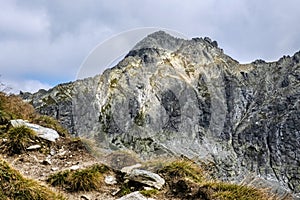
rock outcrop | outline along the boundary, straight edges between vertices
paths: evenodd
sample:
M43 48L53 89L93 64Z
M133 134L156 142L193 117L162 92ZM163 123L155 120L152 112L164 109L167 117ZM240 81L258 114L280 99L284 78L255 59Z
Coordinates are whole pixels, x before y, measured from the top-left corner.
M137 169L133 169L130 173L126 174L125 177L126 179L140 183L148 186L153 187L159 190L164 186L165 182L165 180L157 174L154 173L146 170Z
M48 128L35 124L30 123L21 119L16 119L18 120L11 120L10 123L13 127L24 126L28 127L36 133L38 137L49 141L54 142L59 138L59 134L55 130ZM35 145L30 147L26 148L28 149L29 148L33 149L38 147Z
M33 94L26 92L20 92L20 96L27 101L31 103L38 112L43 115L47 115L52 117L58 120L70 133L74 132L74 127L72 107L72 100L74 84L72 81L68 83L61 84L47 91L43 89L41 89L37 92Z
M147 198L142 195L139 191L138 191L131 193L122 197L116 200L153 200L155 199L149 198Z
M23 94L24 98L33 104L41 113L53 116L60 120L69 130L78 135L94 141L99 148L111 151L121 149L129 149L139 154L141 158L148 159L159 156L168 155L182 155L195 160L210 160L216 165L217 176L230 181L242 181L250 172L266 180L277 181L278 185L296 194L300 192L300 84L300 51L292 56L285 56L278 61L269 63L259 60L249 64L241 64L223 53L215 41L205 38L194 38L190 40L186 40L175 38L163 32L157 32L148 36L135 46L118 65L111 69L107 69L103 74L91 78L57 86L49 91L40 91L34 94Z

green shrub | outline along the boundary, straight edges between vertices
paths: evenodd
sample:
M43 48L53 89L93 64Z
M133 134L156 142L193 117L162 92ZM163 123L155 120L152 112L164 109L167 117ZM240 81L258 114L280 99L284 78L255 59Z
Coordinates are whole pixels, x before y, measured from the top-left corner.
M5 125L9 122L10 118L11 118L9 114L8 114L3 110L0 109L0 125Z
M150 189L152 190L143 190L139 192L146 197L153 197L159 193L159 191L155 189Z
M187 160L179 160L170 163L165 166L161 169L162 170L157 171L165 177L175 179L182 178L186 178L192 181L197 183L201 183L204 180L203 175L204 174L202 169L198 166L192 162Z
M126 183L122 184L122 185L119 192L116 194L121 197L125 195L129 194L134 191L132 189L131 191L130 185L129 187L128 183Z
M85 169L86 170L79 170L72 174L71 177L70 191L91 191L96 190L100 188L101 184L102 175L98 172L96 172Z
M64 171L63 171L50 175L50 176L47 180L48 183L55 187L59 187L63 188L64 186L69 184L68 180L69 174L70 176L70 171L68 170Z
M167 183L168 192L166 193L174 197L184 199L204 199L231 200L239 199L246 200L274 200L277 198L267 193L267 189L258 189L253 187L223 182L218 181L210 179L205 175L205 171L199 166L188 160L179 160L166 164L159 172L165 179ZM190 189L194 187L194 190Z
M26 148L39 139L34 131L27 127L23 125L22 126L12 127L10 128L6 134L4 134L4 136L7 140L6 145L5 143L4 151L10 154L19 154L24 152L25 150L26 152Z
M253 187L240 185L221 182L208 182L210 183L206 183L200 188L207 188L212 192L211 196L215 199L226 200L236 199L255 200L267 200L276 199L268 195L265 191Z
M107 172L109 169L107 166L103 165L94 165L92 166L87 168L74 171L67 170L50 175L48 179L47 178L47 182L53 186L64 188L69 191L71 192L84 191L96 191L100 190L103 183L103 176L102 174Z

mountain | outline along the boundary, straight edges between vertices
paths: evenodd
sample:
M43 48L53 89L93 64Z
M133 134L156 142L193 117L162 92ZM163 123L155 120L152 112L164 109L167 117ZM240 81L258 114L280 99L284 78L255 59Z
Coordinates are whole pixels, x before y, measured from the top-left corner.
M183 156L193 160L211 162L214 166L214 175L225 180L238 182L245 181L257 185L263 183L273 187L276 192L284 195L285 191L294 192L295 198L300 195L300 85L300 51L291 57L286 55L276 62L266 62L260 59L248 64L242 64L228 56L218 46L217 42L207 38L194 38L190 40L186 40L173 37L164 32L160 31L149 35L137 44L115 67L108 69L101 75L56 86L48 91L41 90L34 94L26 93L20 95L29 102L41 113L56 117L67 128L76 135L94 142L96 147L107 153L118 150L129 150L136 153L139 157L145 160L168 156Z

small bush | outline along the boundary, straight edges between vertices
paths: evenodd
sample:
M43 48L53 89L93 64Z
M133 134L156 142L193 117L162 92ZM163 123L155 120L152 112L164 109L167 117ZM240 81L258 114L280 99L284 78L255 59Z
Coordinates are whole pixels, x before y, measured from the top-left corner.
M186 178L196 183L201 183L203 180L203 170L198 166L190 161L186 160L179 160L170 163L165 166L160 170L158 172L164 176L164 177L173 179Z
M110 169L106 166L104 165L94 165L90 167L89 168L72 171L69 170L60 172L50 175L48 179L47 178L47 182L53 186L64 188L69 191L71 192L84 191L96 191L100 190L103 183L103 176L102 174L107 172Z
M78 170L71 174L70 181L70 191L90 191L97 190L101 187L102 179L102 174L99 172L95 170L87 169L81 169L83 170Z
M120 197L121 197L131 193L132 192L134 191L130 188L130 187L128 183L126 183L122 184L122 185L119 192L116 194Z
M33 180L25 178L17 171L13 169L4 161L0 158L0 199L8 199L31 200L61 200L65 199L64 197L52 191L48 188L45 186L41 185L37 182Z
M139 192L146 197L153 197L159 193L159 191L155 189L150 189L152 190L143 190Z
M212 198L216 199L225 200L237 199L254 200L267 200L276 199L269 195L264 191L263 190L252 187L246 186L227 183L221 182L211 182L204 184L201 188L201 189L205 188L210 190L212 194L211 193Z
M70 171L68 170L64 171L63 171L50 175L50 176L47 180L48 183L55 187L59 187L63 188L64 186L69 184L68 180L69 174L70 176Z
M211 200L215 199L222 200L232 200L236 199L255 200L274 200L277 198L269 195L266 190L256 188L247 186L234 184L213 180L209 180L207 176L205 176L206 172L199 166L190 161L186 160L178 160L170 163L164 166L159 172L165 179L167 183L168 190L167 195L171 195L173 197L184 199L204 199Z
M5 135L3 136L7 138L7 141L4 150L10 154L19 154L24 152L28 146L35 142L36 141L40 139L37 137L35 132L29 128L23 125L22 126L12 127L11 127Z
M0 109L0 125L6 125L9 121L11 118L9 114L8 114L4 111Z

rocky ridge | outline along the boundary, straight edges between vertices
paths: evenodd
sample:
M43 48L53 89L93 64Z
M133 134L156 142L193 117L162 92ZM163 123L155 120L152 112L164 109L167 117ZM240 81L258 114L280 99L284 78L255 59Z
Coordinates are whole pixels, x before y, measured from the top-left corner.
M33 105L39 112L56 117L65 126L72 132L89 140L95 141L96 147L107 152L123 149L130 150L136 153L144 160L164 156L184 156L194 160L206 160L214 163L216 176L226 180L240 182L254 175L255 179L265 180L279 193L284 195L285 191L290 191L296 195L300 193L300 129L299 110L300 51L292 56L285 56L278 61L268 63L260 60L247 64L241 64L223 53L215 41L205 38L194 38L190 40L186 40L175 38L163 32L157 32L148 36L136 45L119 64L112 69L108 69L101 75L86 79L59 85L48 91L41 90L34 94L23 93L21 96Z

